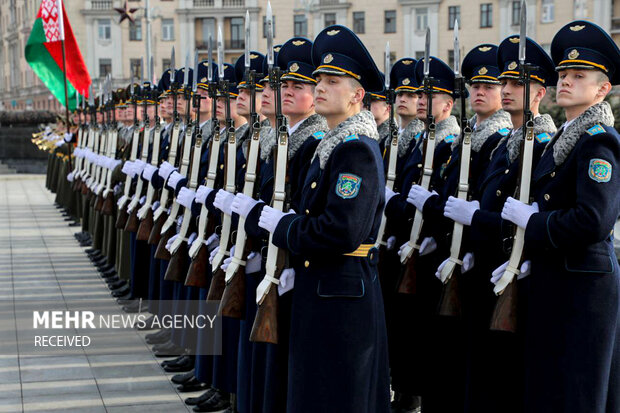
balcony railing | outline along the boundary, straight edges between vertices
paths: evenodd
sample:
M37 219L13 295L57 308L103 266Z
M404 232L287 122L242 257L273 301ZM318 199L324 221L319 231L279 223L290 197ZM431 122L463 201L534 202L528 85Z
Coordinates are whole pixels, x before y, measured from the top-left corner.
M104 10L111 9L113 5L113 1L111 0L91 0L91 8L97 10Z
M224 41L224 46L226 51L235 50L240 50L245 48L245 42L243 39L235 40L228 39ZM204 41L200 40L201 41L196 41L196 49L201 50L208 50L208 41ZM213 47L216 47L215 43L213 43Z
M340 0L319 0L319 5L323 6L326 5L335 5L340 3Z
M245 0L193 0L194 7L218 8L222 7L231 8L245 8Z

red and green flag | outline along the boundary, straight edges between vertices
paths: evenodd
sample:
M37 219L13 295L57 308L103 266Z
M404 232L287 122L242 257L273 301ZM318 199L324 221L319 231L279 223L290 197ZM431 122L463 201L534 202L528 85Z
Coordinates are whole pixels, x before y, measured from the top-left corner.
M91 79L74 36L62 2L58 0L42 0L42 1L25 48L25 58L35 73L61 103L65 105L65 85L63 67L62 42L64 41L65 53L65 65L66 81L69 110L75 109L76 103L76 93L87 96Z

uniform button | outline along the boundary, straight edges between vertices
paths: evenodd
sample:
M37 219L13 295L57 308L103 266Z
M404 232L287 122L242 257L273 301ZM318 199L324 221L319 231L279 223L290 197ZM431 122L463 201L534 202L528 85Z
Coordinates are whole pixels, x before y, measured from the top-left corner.
M246 168L246 164L243 164L242 167L242 169Z
M550 195L548 194L544 194L544 197L545 201L549 201L550 199Z
M418 168L422 168L423 167L423 163L422 165L421 163L417 165Z
M307 208L305 211L306 215L309 215L310 212Z
M509 169L506 169L504 173L504 174L508 174L509 173Z
M550 174L551 178L555 177L556 173L555 171L554 171Z
M221 164L220 167L220 169L224 169L224 164Z
M501 190L497 190L496 192L496 196L499 196L497 197L501 196L502 192L501 194Z
M316 188L317 184L316 182L312 182L311 184L311 188L314 189Z
M304 263L304 267L307 268L309 267L310 263L307 259Z

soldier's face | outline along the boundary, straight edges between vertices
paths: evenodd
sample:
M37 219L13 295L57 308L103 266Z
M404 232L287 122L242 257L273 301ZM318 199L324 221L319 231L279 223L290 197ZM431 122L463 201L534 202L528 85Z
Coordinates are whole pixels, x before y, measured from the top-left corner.
M101 123L103 120L103 114L102 116L101 112L97 112L96 117L98 123Z
M273 89L270 86L268 82L265 82L261 98L260 111L263 116L267 117L271 117L275 115L275 108L274 104L275 100L274 99L275 97Z
M378 124L382 123L389 115L389 106L386 101L380 100L373 100L371 103L370 109L377 123Z
M133 104L130 103L125 110L124 119L125 120L130 121L128 120L133 120L134 114L134 109Z
M353 87L350 79L344 76L336 76L323 74L319 74L316 78L317 82L314 95L316 112L325 116L345 113L354 102L357 90Z
M226 99L222 97L218 97L216 105L216 114L218 121L223 122L226 120ZM231 96L230 103L230 115L233 119L237 117L237 110L236 99Z
M240 116L249 117L251 113L251 95L250 90L246 89L239 89L239 95L236 100L237 112ZM255 96L255 102L257 111L261 107L262 97L262 93L257 89Z
M155 105L153 104L149 104L147 107L147 112L148 116L152 123L154 121L155 111Z
M196 92L198 94L202 97L200 104L200 111L201 117L203 117L210 114L212 110L212 99L208 96L208 91L204 89L198 88ZM193 108L194 112L196 112L196 108Z
M396 95L395 104L395 111L399 116L403 116L410 117L416 116L417 112L417 108L418 96L416 93L408 92L400 92Z
M470 88L469 92L470 94L469 101L470 99L470 104L474 112L482 114L487 114L491 112L495 112L501 103L501 86L492 84L482 83L474 83Z
M515 79L502 79L501 95L502 103L502 108L506 111L510 113L515 113L523 111L523 85L519 83L519 81Z
M567 69L559 72L559 77L556 90L556 100L559 106L565 108L581 106L589 107L594 102L604 97L607 93L603 88L605 83L610 83L595 70L587 70Z
M187 106L187 102L183 96L184 95L179 94L177 100L177 111L178 111L180 115L184 116L185 115Z
M439 120L447 118L451 111L452 105L452 100L450 96L444 93L434 93L432 101L432 115ZM427 104L428 102L426 93L422 92L418 92L417 111L417 118L425 121L427 118Z
M160 116L165 119L170 119L172 115L172 97L168 96L165 96L161 101L160 110L159 108Z
M282 99L282 111L284 115L293 117L305 114L314 109L314 86L306 83L296 82L288 80L283 83L281 87Z

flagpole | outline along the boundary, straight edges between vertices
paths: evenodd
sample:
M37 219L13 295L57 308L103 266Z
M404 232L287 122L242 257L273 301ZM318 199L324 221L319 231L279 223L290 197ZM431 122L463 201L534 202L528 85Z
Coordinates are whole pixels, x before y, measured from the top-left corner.
M57 0L58 16L59 30L61 43L62 55L62 60L63 68L62 66L65 101L66 117L66 124L67 134L69 131L69 115L68 92L67 84L66 65L65 38L64 33L64 18L62 0Z

